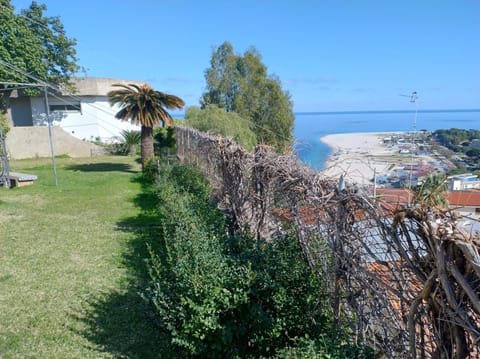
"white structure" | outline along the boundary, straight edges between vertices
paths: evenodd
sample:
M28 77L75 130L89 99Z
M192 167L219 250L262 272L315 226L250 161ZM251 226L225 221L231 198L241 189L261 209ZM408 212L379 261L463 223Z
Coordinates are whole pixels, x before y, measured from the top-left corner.
M472 173L464 173L466 174L461 174L448 177L448 186L450 191L462 191L470 189L480 189L480 181L477 175L473 175Z
M122 130L140 130L140 126L135 126L125 121L120 121L114 117L119 107L111 107L108 100L107 93L115 88L112 84L142 84L136 81L130 81L101 78L78 78L73 80L77 91L73 94L63 92L53 95L49 89L48 103L53 124L61 127L66 131L79 139L88 141L99 140L106 142L112 142L118 139ZM10 115L13 126L42 126L47 124L46 107L45 99L43 94L36 97L25 96L19 91L15 91L10 98Z
M480 146L480 139L473 139L470 144L471 147L474 147L479 148Z

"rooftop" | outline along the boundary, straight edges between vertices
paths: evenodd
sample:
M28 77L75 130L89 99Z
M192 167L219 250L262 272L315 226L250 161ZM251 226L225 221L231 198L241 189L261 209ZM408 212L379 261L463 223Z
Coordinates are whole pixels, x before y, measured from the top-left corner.
M463 173L465 174L460 174L447 177L450 179L457 180L463 180L461 181L470 180L477 180L478 178L478 176L471 173Z
M107 78L89 77L85 77L83 78L76 78L72 79L73 82L76 88L75 95L84 96L107 96L108 92L114 89L112 86L114 84L121 84L125 85L132 84L143 84L142 82L136 81L123 80Z
M410 203L415 196L414 192L408 189L404 188L377 188L376 193L377 197L382 200L382 202L393 204L406 204Z
M450 206L476 206L480 207L480 192L476 191L454 191L452 192L447 192L445 195L448 201Z

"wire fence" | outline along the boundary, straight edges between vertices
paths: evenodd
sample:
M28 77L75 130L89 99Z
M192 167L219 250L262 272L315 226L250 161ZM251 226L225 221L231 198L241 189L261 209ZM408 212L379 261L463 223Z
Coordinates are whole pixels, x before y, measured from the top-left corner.
M200 132L187 127L176 126L177 156L185 163L194 163L202 168L211 181L220 207L232 216L232 231L248 227L255 235L272 240L278 235L290 231L294 231L309 263L326 280L330 293L331 303L338 329L355 335L358 343L373 346L378 357L401 358L478 358L480 354L480 240L478 235L464 231L455 212L417 203L407 206L387 204L376 198L366 189L344 182L342 178L328 178L302 165L296 157L291 155L278 155L265 146L258 146L253 153L248 153L229 139Z

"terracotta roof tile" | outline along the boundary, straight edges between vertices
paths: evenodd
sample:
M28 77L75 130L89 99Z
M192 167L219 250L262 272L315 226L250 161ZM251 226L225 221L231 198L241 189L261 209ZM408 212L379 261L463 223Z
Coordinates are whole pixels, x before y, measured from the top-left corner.
M454 191L452 192L447 192L445 195L448 201L450 206L470 206L474 207L476 206L480 207L480 192L468 191Z

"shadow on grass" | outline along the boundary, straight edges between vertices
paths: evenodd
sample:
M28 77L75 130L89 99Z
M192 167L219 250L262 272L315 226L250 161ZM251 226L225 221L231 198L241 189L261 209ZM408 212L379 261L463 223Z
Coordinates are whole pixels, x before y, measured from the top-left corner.
M98 296L87 304L87 315L83 318L76 318L86 325L87 329L81 334L102 350L116 357L127 358L174 358L178 357L170 347L170 337L157 325L154 311L152 307L142 296L148 285L147 257L149 259L148 245L159 249L157 218L154 211L157 201L153 191L140 174L133 179L142 184L142 191L134 200L135 205L142 210L138 216L127 218L117 224L118 230L132 234L129 238L122 256L122 264L128 271L128 279L123 284L124 290L120 292L113 292Z
M78 164L76 165L70 165L66 167L66 169L75 171L90 172L111 172L115 171L119 172L138 173L138 171L134 170L132 166L128 164L103 162L105 163Z
M96 299L92 299L84 305L87 310L86 317L73 316L87 328L78 333L87 339L100 351L108 353L107 357L126 358L174 358L173 351L169 349L170 341L168 336L162 333L161 329L156 326L153 309L141 296L139 292L140 288L132 284L128 286L125 292L112 292L102 295L98 295Z

